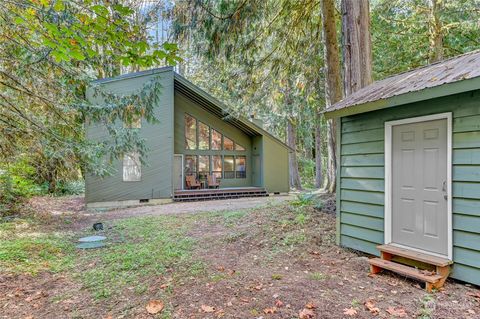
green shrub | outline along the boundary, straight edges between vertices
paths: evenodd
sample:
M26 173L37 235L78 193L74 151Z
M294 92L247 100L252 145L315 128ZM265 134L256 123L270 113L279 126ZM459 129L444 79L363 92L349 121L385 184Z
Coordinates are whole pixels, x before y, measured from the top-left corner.
M74 181L62 181L57 183L56 190L55 194L60 196L65 195L76 195L83 194L85 191L85 182L82 180L78 180Z

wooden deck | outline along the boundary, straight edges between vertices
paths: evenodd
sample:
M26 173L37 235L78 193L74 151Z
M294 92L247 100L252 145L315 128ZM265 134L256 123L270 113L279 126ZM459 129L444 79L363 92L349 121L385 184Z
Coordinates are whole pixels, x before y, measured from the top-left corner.
M237 188L231 188L209 189L180 190L175 191L173 199L175 201L194 201L213 200L228 199L246 197L261 197L270 196L264 188L256 187L239 187Z

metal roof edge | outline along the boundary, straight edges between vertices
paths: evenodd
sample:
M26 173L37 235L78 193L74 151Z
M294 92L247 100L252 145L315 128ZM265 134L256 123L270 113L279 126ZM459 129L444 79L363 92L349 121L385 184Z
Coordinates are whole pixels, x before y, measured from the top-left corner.
M171 66L166 66L164 67L157 68L136 72L134 72L128 73L114 77L111 77L100 79L95 80L90 82L90 84L101 84L119 81L129 79L161 73L166 72L173 71L173 67Z
M346 108L329 111L325 110L323 113L326 119L330 119L354 115L368 112L417 102L466 92L480 89L480 77L475 77L477 78L468 79L449 83L417 91L410 92L388 98L351 106Z
M222 110L226 112L227 115L230 115L228 110L228 106L202 89L191 82L181 75L174 71L174 81L178 81L189 89L194 93L204 98ZM243 117L234 116L236 119L242 122L242 123L258 133L260 135L265 135L271 137L275 141L279 143L291 151L295 151L292 148L264 129L260 127L254 123Z

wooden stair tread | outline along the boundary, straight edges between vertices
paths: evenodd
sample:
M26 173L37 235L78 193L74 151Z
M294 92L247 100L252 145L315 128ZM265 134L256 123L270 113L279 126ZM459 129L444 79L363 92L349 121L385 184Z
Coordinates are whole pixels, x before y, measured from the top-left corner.
M386 244L388 245L383 245L377 246L378 250L397 256L404 257L410 259L437 266L444 267L449 265L453 263L452 261L446 258L439 257L419 252L414 251L407 249Z
M420 270L407 266L397 263L379 258L373 258L368 260L370 264L381 268L386 269L405 276L430 283L435 283L439 281L443 278L441 275L435 274L430 275L422 273Z

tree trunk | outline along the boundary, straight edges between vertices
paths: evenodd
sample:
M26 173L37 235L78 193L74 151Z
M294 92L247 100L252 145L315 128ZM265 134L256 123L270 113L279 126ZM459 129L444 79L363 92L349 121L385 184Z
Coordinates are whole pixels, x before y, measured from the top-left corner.
M290 183L291 187L300 190L302 189L299 171L298 167L298 163L296 151L297 147L296 138L296 126L291 119L287 119L287 143L294 151L289 154Z
M431 10L430 35L430 47L429 62L431 63L443 60L443 38L442 23L440 17L440 13L442 9L442 0L431 0Z
M321 126L321 122L319 117L315 129L315 169L316 167L315 176L315 187L320 189L323 185L322 158L322 143Z
M362 88L372 83L372 55L371 44L370 27L369 4L369 0L342 0L342 28L344 84L345 96L348 96Z
M326 107L329 107L342 99L342 93L340 67L336 26L335 15L335 0L322 0L322 12L323 34L325 58L325 85ZM327 167L327 189L331 192L335 192L336 186L336 142L335 125L332 120L328 120L327 125L328 156Z

